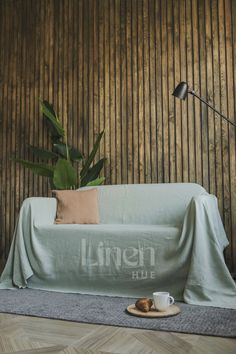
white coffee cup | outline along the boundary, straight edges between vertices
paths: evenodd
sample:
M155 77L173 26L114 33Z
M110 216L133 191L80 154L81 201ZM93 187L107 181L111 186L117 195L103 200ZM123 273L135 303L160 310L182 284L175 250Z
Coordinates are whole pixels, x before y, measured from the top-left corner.
M154 305L156 310L160 311L164 311L167 310L168 307L174 303L174 298L171 296L170 296L168 292L154 292L153 295L153 299Z

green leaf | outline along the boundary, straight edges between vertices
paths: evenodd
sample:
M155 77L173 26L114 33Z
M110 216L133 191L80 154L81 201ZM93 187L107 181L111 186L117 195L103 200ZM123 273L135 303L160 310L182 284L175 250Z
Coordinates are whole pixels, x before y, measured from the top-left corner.
M14 159L15 161L19 163L23 166L31 170L34 174L42 176L51 177L53 177L54 167L49 165L38 163L36 163L21 159Z
M58 155L55 153L51 151L47 150L32 146L33 145L29 145L29 148L35 156L43 160L53 159L58 158Z
M69 151L70 159L73 161L78 161L84 158L83 157L83 156L81 152L77 149L73 147L69 147Z
M88 183L87 186L96 186L100 185L105 181L105 177L100 177Z
M56 143L54 144L53 145L53 150L61 156L66 159L67 159L67 151L66 144L62 143ZM69 156L72 161L77 161L82 159L83 157L83 156L80 151L75 148L68 146L69 152Z
M41 106L42 104L43 106L42 108L50 114L53 118L54 120L54 117L57 121L58 119L57 115L54 109L52 104L51 104L46 100L42 100L40 99ZM43 114L47 115L46 113Z
M64 138L61 135L60 136L54 126L48 118L44 116L47 128L48 129L51 136L51 139L52 143L58 143Z
M94 159L100 144L100 142L104 134L104 130L99 134L98 135L94 145L93 149L85 162L80 174L82 180L85 175L86 175L88 171L90 166Z
M53 148L54 152L58 153L58 154L66 159L67 159L67 153L66 144L62 143L55 143L54 145L53 143Z
M81 180L81 186L84 186L91 181L96 180L99 175L100 172L103 167L106 160L106 158L104 158L100 160L92 167L90 168L89 169L87 173Z
M65 132L54 110L52 105L48 103L45 99L44 101L40 100L41 110L42 112L46 117L52 124L55 129L55 130L59 137L64 137Z
M72 165L70 161L63 159L59 159L56 165L54 170L53 183L57 189L73 189L76 187L77 183L77 177L76 172Z

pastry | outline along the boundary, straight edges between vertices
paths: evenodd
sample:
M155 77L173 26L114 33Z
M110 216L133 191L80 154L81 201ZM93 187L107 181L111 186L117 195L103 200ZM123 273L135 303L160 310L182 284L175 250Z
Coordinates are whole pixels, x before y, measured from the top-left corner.
M135 305L139 310L143 312L146 312L150 311L152 306L153 302L151 299L147 298L141 298L136 301Z

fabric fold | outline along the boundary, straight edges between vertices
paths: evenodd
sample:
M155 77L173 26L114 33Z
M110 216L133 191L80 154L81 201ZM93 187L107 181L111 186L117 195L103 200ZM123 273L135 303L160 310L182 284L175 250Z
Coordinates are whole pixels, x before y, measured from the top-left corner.
M229 243L225 233L223 225L220 216L217 203L217 199L214 195L202 194L191 199L190 204L187 209L180 239L178 253L189 255L189 268L183 295L185 302L191 304L233 308L236 309L236 286L226 265L224 260L223 251Z
M25 243L27 238L26 235L31 235L31 219L30 204L26 203L23 203L22 207L21 207L17 221L9 254L8 259L3 272L1 276L0 289L16 287L23 288L27 287L27 280L33 275L33 271L28 257L27 250ZM27 222L24 221L27 220Z

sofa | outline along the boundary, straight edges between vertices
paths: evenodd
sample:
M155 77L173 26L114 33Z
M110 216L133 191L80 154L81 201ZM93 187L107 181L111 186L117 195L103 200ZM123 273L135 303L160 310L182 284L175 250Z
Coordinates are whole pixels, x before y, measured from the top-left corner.
M175 299L189 303L232 308L236 308L235 296L236 288L224 260L223 251L228 244L218 209L216 197L207 193L200 185L192 183L172 183L168 184L110 185L97 187L100 223L96 225L66 224L59 225L54 223L56 212L56 198L26 198L21 208L8 259L0 281L0 289L27 288L68 292L132 297L151 296L153 291L169 291Z

